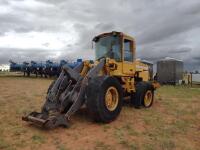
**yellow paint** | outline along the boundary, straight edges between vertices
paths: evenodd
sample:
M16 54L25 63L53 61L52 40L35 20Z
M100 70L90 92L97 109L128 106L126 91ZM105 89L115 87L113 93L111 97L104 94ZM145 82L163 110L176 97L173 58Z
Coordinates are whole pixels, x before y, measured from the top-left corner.
M115 110L118 105L119 99L119 94L116 88L112 86L111 88L110 86L106 92L105 97L105 103L108 110L113 111Z
M151 90L149 90L145 93L144 102L144 106L149 107L153 100L153 94Z

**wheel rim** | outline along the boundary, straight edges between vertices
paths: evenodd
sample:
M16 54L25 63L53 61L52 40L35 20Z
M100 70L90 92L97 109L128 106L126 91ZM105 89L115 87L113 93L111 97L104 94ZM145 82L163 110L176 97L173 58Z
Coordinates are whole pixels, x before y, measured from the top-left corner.
M109 87L106 92L105 99L106 108L110 111L114 111L116 108L118 104L119 100L119 94L116 88L114 87Z
M148 90L145 95L144 99L144 103L145 107L147 107L151 105L153 97L152 91L150 90Z

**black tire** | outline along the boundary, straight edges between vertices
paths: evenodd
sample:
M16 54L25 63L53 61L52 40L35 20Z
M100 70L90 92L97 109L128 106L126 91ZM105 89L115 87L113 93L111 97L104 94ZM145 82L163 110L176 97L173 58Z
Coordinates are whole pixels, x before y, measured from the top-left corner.
M154 98L154 90L152 84L149 82L140 82L136 84L136 92L131 95L131 104L136 108L141 108L141 106L146 107L144 108L148 108L152 106ZM145 105L144 101L145 95L147 92L151 92L152 94L152 99L149 105Z
M91 116L95 121L99 122L108 123L116 119L120 113L121 112L123 99L122 94L122 88L119 82L116 78L112 77L105 76L101 77L97 77L93 79L91 79L87 88L86 97L87 95L86 105L89 111ZM118 101L117 105L115 109L111 111L106 107L105 100L105 96L106 92L109 87L115 87L113 88L117 89L118 95Z

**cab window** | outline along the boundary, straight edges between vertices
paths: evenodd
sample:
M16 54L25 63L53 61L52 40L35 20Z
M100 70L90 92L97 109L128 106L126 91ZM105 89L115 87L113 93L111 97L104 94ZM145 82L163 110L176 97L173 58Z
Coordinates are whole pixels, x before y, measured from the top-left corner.
M132 44L130 40L125 39L124 42L124 61L126 61L133 62L133 55L132 48Z
M104 36L106 37L102 37L95 41L95 51L96 59L98 60L99 58L106 57L112 58L116 60L117 61L121 61L121 56L120 45L120 41L118 36Z

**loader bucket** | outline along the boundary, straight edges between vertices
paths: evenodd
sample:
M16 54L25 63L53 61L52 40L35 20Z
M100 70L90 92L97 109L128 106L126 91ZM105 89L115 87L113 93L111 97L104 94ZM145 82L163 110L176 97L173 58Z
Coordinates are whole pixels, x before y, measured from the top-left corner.
M81 108L81 107L85 102L85 94L86 88L88 84L88 80L96 76L103 67L105 63L105 59L102 59L99 64L88 71L86 76L82 77L80 73L80 72L85 69L82 67L84 67L83 63L76 67L77 68L72 69L66 65L67 66L64 66L61 73L56 81L51 85L49 87L45 102L42 108L41 113L35 112L30 113L30 114L23 117L22 118L23 121L26 121L38 126L50 129L60 126L68 127L70 123L68 123L70 118L75 112Z
M46 115L44 119L44 114L36 112L33 112L28 115L23 117L22 118L23 121L27 121L37 126L48 129L52 129L59 126L66 127L70 126L69 125L68 122L64 116L65 115L60 114L56 116L50 116L52 117L47 116Z
M24 116L22 118L22 120L25 121L29 121L36 125L40 126L41 128L46 122L46 120L39 117L40 115L41 117L41 113L33 112L29 114L30 115Z

